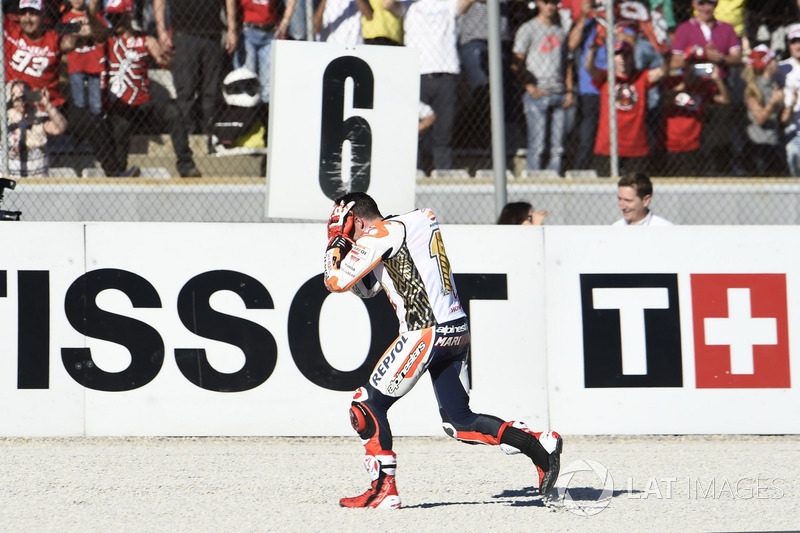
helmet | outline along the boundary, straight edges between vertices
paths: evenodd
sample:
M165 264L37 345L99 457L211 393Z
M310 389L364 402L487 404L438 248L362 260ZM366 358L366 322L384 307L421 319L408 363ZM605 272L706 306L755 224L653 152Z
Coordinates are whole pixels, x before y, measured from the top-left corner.
M260 102L261 86L259 81L255 73L245 67L241 67L230 72L223 81L222 90L225 102L229 105L243 107L254 107Z

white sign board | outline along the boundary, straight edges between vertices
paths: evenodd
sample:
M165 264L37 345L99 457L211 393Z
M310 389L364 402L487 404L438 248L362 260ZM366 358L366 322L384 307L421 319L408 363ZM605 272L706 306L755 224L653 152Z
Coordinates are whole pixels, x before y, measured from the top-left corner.
M333 199L350 191L367 192L374 197L385 213L403 213L414 209L418 128L419 84L419 60L417 51L404 47L378 46L349 47L330 43L290 41L274 41L272 48L272 65L269 125L266 217L273 218L324 220L330 213Z
M545 254L546 259L549 389L552 426L563 433L602 434L695 433L800 433L800 359L789 333L800 331L800 295L796 281L800 275L800 256L793 250L800 234L796 227L672 227L666 228L546 227Z

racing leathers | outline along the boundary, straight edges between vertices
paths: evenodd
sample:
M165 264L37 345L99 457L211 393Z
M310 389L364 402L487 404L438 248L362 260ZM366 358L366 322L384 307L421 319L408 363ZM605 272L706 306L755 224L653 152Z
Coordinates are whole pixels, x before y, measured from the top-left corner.
M403 215L389 217L371 225L354 243L341 238L332 241L325 255L325 284L333 293L350 291L362 298L373 297L383 289L396 311L399 324L399 335L378 361L367 382L355 392L350 413L352 423L365 445L367 457L365 463L374 481L383 472L394 476L396 461L392 448L392 437L386 411L413 387L426 371L430 373L445 432L458 440L471 443L500 444L500 436L509 424L496 417L472 412L469 406L467 361L470 343L469 325L458 296L453 274L435 214L429 209L419 209Z

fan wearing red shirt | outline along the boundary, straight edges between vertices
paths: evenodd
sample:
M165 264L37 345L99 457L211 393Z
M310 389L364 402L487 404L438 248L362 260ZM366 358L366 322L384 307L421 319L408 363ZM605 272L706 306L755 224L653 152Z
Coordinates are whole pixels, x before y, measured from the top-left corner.
M91 0L89 7L89 18L97 36L108 33L107 50L107 81L104 85L107 89L108 104L107 109L113 137L113 153L112 172L119 177L136 177L139 173L138 167L134 166L127 170L130 138L137 127L161 123L168 128L176 157L176 167L182 177L200 177L199 171L195 166L186 128L180 117L177 106L171 99L166 102L152 99L148 74L151 61L166 66L170 56L164 51L156 38L134 29L131 16L134 10L133 0L108 0L103 12L110 25L110 31L97 22L96 15L100 6L100 0Z
M688 176L697 174L697 169L704 167L701 152L701 140L705 115L709 105L716 103L727 104L731 102L729 90L721 78L719 68L714 66L710 76L698 76L690 67L683 75L671 76L665 80L664 106L664 141L666 152L667 173L678 176Z
M615 43L614 54L616 83L614 87L617 122L617 142L620 165L627 172L645 172L647 168L650 152L646 127L647 90L657 85L664 77L666 70L666 64L660 68L641 71L634 69L633 48L627 41L620 40ZM594 152L602 161L600 173L608 173L608 164L610 152L609 111L609 95L608 71L595 67L595 58L598 45L594 42L590 45L585 61L585 67L600 93L600 112Z
M24 81L33 89L47 88L50 101L54 106L59 107L66 101L59 89L59 71L62 53L67 53L75 49L78 37L88 37L90 33L89 25L82 25L79 33L60 36L53 30L46 30L44 26L44 0L20 0L19 5L20 17L5 17L3 22L6 83L19 79Z
M102 114L102 101L101 76L105 68L105 42L95 42L90 38L80 38L76 49L67 54L67 63L70 86L70 93L72 105L79 108L88 108L92 114L97 115ZM71 7L61 18L61 22L65 24L88 24L87 11L85 0L69 0Z

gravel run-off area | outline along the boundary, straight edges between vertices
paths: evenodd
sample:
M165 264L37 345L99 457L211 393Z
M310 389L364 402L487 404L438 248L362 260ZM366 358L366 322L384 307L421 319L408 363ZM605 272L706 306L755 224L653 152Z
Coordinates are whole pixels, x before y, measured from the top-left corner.
M397 483L404 509L397 510L346 509L338 507L338 498L362 493L370 482L363 465L363 449L357 437L117 438L0 438L0 531L115 532L257 532L276 531L431 532L544 531L558 533L573 531L773 531L800 530L800 436L699 435L695 436L564 436L562 471L553 499L545 503L538 494L535 469L523 455L507 456L496 447L463 445L446 437L398 437L394 447L398 457Z

